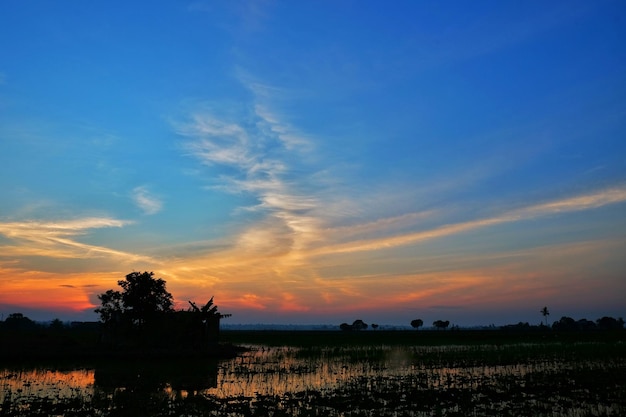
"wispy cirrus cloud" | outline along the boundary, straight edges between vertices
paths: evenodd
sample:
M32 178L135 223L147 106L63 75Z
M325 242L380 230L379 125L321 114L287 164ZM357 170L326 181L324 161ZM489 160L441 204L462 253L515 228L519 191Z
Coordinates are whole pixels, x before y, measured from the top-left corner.
M135 203L145 214L150 215L156 214L162 210L163 204L161 200L152 194L146 186L140 186L133 189L132 198Z
M0 233L10 238L23 238L34 241L44 241L69 236L81 234L90 229L113 227L122 227L132 222L109 218L88 217L84 218L62 221L51 221L47 222L43 221L0 222Z
M527 220L533 218L556 214L594 209L607 205L626 202L626 187L615 187L581 195L533 205L518 209L509 211L493 217L450 224L421 231L377 238L356 240L344 243L332 244L311 251L311 255L320 255L368 251L384 249L407 245L467 232L472 230L501 224ZM371 227L376 228L380 222L374 222Z
M87 234L89 230L114 227L119 229L133 222L109 218L89 217L84 218L62 221L48 221L0 222L0 233L10 240L9 244L2 246L1 251L2 255L15 257L28 256L39 256L66 259L87 259L107 256L130 261L144 261L150 258L102 246L84 243L77 240L78 236Z
M319 206L319 199L311 186L302 175L302 170L316 170L301 161L301 156L311 150L310 142L287 123L283 121L278 113L270 110L269 99L270 92L269 87L247 82L246 87L255 94L256 105L247 108L247 114L238 114L234 117L218 116L217 112L204 108L193 113L188 122L176 125L177 133L187 138L184 147L191 155L206 165L217 168L222 173L212 177L213 184L211 188L231 193L244 193L255 198L256 204L236 208L235 211L254 211L265 214L264 220L251 226L237 240L248 247L247 242L275 233L281 236L266 241L280 242L283 248L273 248L279 251L288 251L304 247L306 242L314 236L319 223L312 211Z
M542 215L565 212L587 210L626 201L626 187L614 187L590 193L548 202L527 207L512 212L511 215L519 215L524 217L536 215Z
M299 131L289 124L281 121L278 115L270 110L270 109L267 105L257 104L255 107L255 111L262 121L266 124L270 131L276 135L278 139L282 142L286 149L290 150L295 149L303 149L310 150L312 146L312 142L299 132Z

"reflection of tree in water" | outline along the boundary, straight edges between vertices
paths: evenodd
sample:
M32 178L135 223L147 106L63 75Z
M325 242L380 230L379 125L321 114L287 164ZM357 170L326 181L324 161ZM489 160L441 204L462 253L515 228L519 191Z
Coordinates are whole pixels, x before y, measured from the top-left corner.
M180 360L168 360L136 361L129 360L108 362L97 365L94 374L94 391L93 404L96 409L108 409L112 411L117 410L125 415L150 415L159 410L167 409L172 400L208 389L217 387L217 376L218 364L216 359Z

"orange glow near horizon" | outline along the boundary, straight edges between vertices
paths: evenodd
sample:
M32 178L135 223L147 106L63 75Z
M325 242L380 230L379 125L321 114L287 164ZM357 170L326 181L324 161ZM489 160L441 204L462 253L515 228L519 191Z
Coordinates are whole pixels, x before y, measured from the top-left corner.
M624 242L602 242L562 246L511 254L512 263L477 270L451 269L438 272L400 274L382 274L374 276L315 277L313 281L286 279L277 274L267 281L257 281L254 272L250 278L240 275L238 280L228 281L219 277L209 280L209 285L203 285L201 270L168 270L175 279L155 271L155 276L165 278L168 290L174 295L177 308L187 309L187 300L203 303L213 296L221 311L236 314L237 310L267 312L281 314L314 312L319 309L327 314L343 314L373 311L385 306L400 308L435 306L520 305L531 299L555 296L566 289L572 280L580 277L565 276L560 271L548 272L553 263L575 265L580 259L599 256L609 246L620 245ZM0 304L55 310L91 311L98 306L97 295L110 288L118 289L117 280L122 279L126 273L70 274L12 270L1 271L2 289ZM518 262L519 257L532 259L532 262ZM544 272L532 271L531 263ZM292 275L303 272L295 268ZM229 270L222 271L226 278Z
M570 289L594 288L594 281L588 271L605 269L609 281L619 279L607 268L613 256L626 246L624 239L608 239L556 244L525 249L498 250L495 246L491 253L449 250L445 247L434 255L428 253L430 241L443 241L458 246L460 236L472 235L476 230L514 222L518 216L537 216L539 212L570 210L624 198L622 191L565 200L518 210L494 218L443 226L426 231L406 233L390 237L362 239L368 234L376 234L381 227L396 223L405 227L407 222L424 216L402 216L385 221L355 226L353 233L342 227L339 235L353 239L342 243L337 230L317 231L317 239L303 240L287 249L276 249L285 242L267 244L268 234L249 231L222 250L160 259L104 249L90 251L97 246L68 243L65 237L59 244L58 235L72 235L71 227L84 227L101 224L94 219L46 226L39 232L33 224L9 224L6 229L25 238L32 246L42 245L55 253L57 246L73 251L85 271L72 273L28 269L16 263L0 264L0 305L29 308L92 313L99 304L97 295L109 289L119 289L117 282L130 272L137 259L144 259L142 270L151 271L167 281L167 288L174 296L176 308L186 309L188 300L203 304L212 296L222 312L236 314L238 310L288 316L292 314L331 315L365 312L389 308L399 311L434 306L457 308L472 306L523 306L532 300L557 298L559 293L577 297ZM99 270L116 272L91 272L83 265L92 255ZM71 265L72 259L63 260L64 269ZM123 265L129 266L125 272L119 270ZM37 267L45 266L45 262L39 261ZM51 232L54 242L47 239ZM86 246L90 252L80 252Z

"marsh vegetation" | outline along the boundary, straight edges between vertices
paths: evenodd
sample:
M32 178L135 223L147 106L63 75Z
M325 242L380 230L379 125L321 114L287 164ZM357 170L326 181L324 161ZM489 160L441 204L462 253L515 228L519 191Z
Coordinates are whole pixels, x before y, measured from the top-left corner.
M569 335L533 336L462 332L455 334L398 332L345 334L338 332L224 332L224 338L243 343L247 340L250 349L233 359L125 361L99 361L87 363L45 363L4 366L0 372L0 416L46 415L85 416L153 415L218 416L406 416L464 415L606 416L626 414L626 348L623 332L598 334L584 338ZM259 343L271 339L275 343Z

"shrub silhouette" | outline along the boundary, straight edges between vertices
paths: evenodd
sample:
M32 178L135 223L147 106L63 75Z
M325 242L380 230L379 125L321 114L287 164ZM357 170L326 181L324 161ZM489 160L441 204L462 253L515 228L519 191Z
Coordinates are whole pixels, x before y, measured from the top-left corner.
M437 328L438 329L445 329L449 326L450 322L448 320L444 321L440 320L437 320L433 322L433 326Z
M423 320L421 319L415 319L410 322L412 323L410 323L413 328L417 329L422 326L423 326Z

